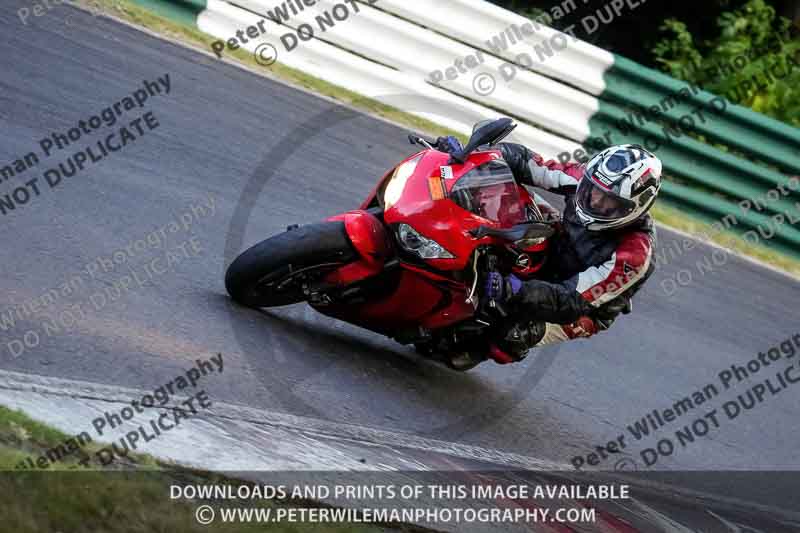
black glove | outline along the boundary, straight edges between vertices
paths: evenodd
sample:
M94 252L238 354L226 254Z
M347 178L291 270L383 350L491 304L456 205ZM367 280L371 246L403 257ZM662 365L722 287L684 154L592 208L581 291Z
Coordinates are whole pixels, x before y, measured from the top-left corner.
M488 299L503 302L517 294L522 287L523 282L513 274L506 277L497 272L490 272L487 277L484 283L484 294Z
M507 300L518 309L525 312L527 316L535 319L557 324L569 324L576 321L582 316L587 316L598 322L606 323L606 330L620 313L628 314L631 310L631 301L629 296L620 296L609 302L600 306L594 306L575 290L561 285L538 280L522 282L522 288Z
M522 288L507 301L516 309L532 319L557 324L569 324L576 321L582 316L589 316L598 309L593 306L576 291L563 285L536 280L522 282Z
M619 314L630 314L632 307L632 303L630 298L623 296L619 296L611 301L596 308L590 316L593 318L597 318L603 320L615 320Z
M440 151L450 154L457 154L463 152L463 147L460 141L456 137L452 136L445 137L438 137L436 141L435 148Z
M600 330L605 330L609 329L619 314L629 314L632 309L632 301L630 297L622 295L609 302L594 309L589 315L597 324Z

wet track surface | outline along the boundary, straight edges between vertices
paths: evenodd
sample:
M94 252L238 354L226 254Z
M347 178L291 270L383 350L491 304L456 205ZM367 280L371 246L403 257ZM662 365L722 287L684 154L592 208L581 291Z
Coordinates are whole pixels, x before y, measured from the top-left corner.
M799 282L739 259L729 258L702 276L695 265L711 252L701 244L663 265L636 298L635 311L602 336L545 351L514 368L487 364L468 374L457 374L420 359L408 348L318 315L303 305L262 313L232 305L223 288L227 246L249 246L293 223L311 222L356 206L386 169L411 152L403 129L353 112L329 113L335 104L110 21L62 6L23 25L15 15L22 2L6 2L0 9L2 76L0 80L0 167L33 151L42 159L35 167L0 182L0 198L36 177L42 193L1 216L3 250L0 313L79 276L82 282L72 294L60 297L44 314L58 316L78 303L85 315L65 331L45 333L42 316L24 317L0 332L0 368L143 389L157 388L197 360L219 352L225 354L225 372L205 383L210 396L221 401L482 446L564 463L625 434L627 447L599 465L611 469L625 456L644 469L639 452L716 408L719 424L652 467L670 470L794 470L800 467L797 445L800 387L789 386L730 421L720 406L775 374L797 359L784 358L725 391L717 375L798 333ZM71 128L167 73L171 92L150 97L143 107L123 112L116 125L103 127L45 158L38 141ZM109 272L86 273L86 265L158 232L187 213L192 225L165 232L167 249L181 258L164 273L157 273L99 306L91 296L113 288L133 270L142 279L155 258L168 262L164 245L137 249ZM42 174L148 111L159 123L119 150L50 188ZM662 410L713 383L720 393L638 443L626 427L655 409ZM696 280L667 297L661 283L685 268ZM7 343L37 330L40 342L15 357ZM659 235L663 247L680 237L663 229ZM774 486L767 499L780 502L783 491ZM744 485L716 490L746 494ZM185 253L188 240L202 251ZM278 168L264 157L284 159ZM323 114L325 127L312 118Z

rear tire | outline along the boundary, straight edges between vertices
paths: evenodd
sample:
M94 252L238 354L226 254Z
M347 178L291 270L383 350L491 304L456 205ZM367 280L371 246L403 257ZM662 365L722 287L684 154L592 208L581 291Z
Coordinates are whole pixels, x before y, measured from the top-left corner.
M240 304L253 308L282 306L306 301L307 295L303 288L305 282L314 280L342 265L355 259L356 254L347 236L343 222L335 221L307 225L290 230L262 241L239 255L226 271L225 284L229 295Z

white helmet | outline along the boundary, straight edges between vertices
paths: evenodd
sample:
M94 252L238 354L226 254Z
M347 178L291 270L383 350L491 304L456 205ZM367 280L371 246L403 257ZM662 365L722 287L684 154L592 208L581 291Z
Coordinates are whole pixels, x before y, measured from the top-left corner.
M576 213L579 219L588 230L597 231L620 228L636 221L650 209L661 187L662 164L659 158L639 145L619 145L607 149L597 154L587 163L583 177L579 183L576 195Z

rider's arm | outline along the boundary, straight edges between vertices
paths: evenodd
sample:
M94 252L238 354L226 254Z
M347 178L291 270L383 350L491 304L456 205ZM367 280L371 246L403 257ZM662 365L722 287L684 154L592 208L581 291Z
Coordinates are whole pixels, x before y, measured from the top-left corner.
M509 302L516 307L523 309L526 317L532 319L557 324L567 324L577 321L580 317L588 315L593 311L591 304L578 293L569 281L562 283L554 283L538 280L525 281L519 292L512 297Z
M583 166L578 163L561 164L553 160L546 161L539 155L520 144L508 143L500 143L498 146L518 182L524 184L539 187L563 195L573 193L583 173Z
M643 283L652 272L652 242L647 234L640 232L632 232L624 237L615 252L608 261L598 266L593 266L561 283L553 283L537 280L524 282L521 288L511 300L514 304L522 306L531 318L557 324L568 324L578 320L582 316L596 316L600 307Z

